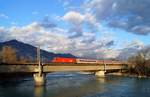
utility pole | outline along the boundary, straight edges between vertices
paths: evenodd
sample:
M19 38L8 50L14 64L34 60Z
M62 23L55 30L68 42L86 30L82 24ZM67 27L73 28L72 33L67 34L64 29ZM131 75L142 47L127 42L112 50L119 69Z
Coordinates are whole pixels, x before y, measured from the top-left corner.
M40 46L38 46L37 49L37 59L38 69L38 73L34 73L33 77L34 75L35 86L43 86L45 83L45 78L44 80L45 76L43 73L42 67L41 64L41 59Z
M41 76L42 72L41 68L42 70L41 65L41 56L40 51L40 47L41 46L37 47L37 61L39 68L39 76Z
M41 46L37 47L37 63L40 63L40 47Z
M103 58L104 70L105 73L106 71L106 66L105 59Z

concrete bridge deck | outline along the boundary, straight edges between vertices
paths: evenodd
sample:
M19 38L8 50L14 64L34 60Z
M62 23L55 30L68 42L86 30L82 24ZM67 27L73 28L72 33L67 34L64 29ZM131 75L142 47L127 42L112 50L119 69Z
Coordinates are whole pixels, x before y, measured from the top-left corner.
M83 63L77 63L79 64L75 63L43 63L45 64L41 65L42 69L42 72L45 73L53 72L68 71L86 71L84 72L89 71L100 71L107 70L105 71L109 70L122 69L127 69L127 66L126 65L118 64L114 65L116 64L105 64L107 65L101 64L94 64L88 63L90 64L85 63L87 64ZM21 64L17 63L15 64L1 64L0 67L0 73L12 73L16 72L31 73L35 73L39 72L39 65L35 63L23 63Z

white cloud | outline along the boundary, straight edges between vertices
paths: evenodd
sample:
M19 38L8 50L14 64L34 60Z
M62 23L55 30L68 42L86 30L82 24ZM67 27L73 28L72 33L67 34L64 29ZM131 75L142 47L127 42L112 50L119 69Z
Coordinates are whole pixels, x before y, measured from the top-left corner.
M15 22L11 22L11 25L17 25L19 23Z
M58 26L49 19L49 15L46 15L43 19L39 24L41 26L45 28L49 28L47 29L51 28L49 29L53 28L57 27L55 26Z
M6 14L2 13L0 13L0 18L7 19L9 18Z
M142 25L138 26L140 25L136 26L135 25L132 29L131 27L131 31L135 32L136 34L143 35L148 35L146 34L150 33L150 26L144 25L140 26Z
M79 25L83 22L84 18L84 15L80 14L79 12L71 11L67 13L63 16L63 18L64 20L75 25Z
M36 46L40 45L41 47L42 48L48 51L60 53L70 53L76 55L74 56L78 56L86 58L115 58L118 56L123 58L129 54L129 55L134 53L136 53L132 51L136 51L141 49L145 46L144 45L141 41L137 40L134 40L127 44L119 50L113 48L112 46L114 46L114 41L112 37L112 39L105 34L98 39L95 38L97 37L95 33L88 32L84 32L82 36L81 37L77 37L72 39L68 37L69 35L67 31L63 29L57 27L54 29L50 29L48 30L43 27L36 22L34 22L32 23L21 27L13 26L9 28L0 27L0 41L4 41L14 39Z
M99 38L98 40L95 38L96 34L94 33L86 32L85 31L81 37L71 38L69 36L68 32L65 30L57 27L53 29L47 29L38 24L38 22L34 22L25 26L20 27L16 26L13 26L9 28L0 27L0 37L4 37L0 39L0 41L4 41L12 39L16 39L23 42L28 43L35 46L41 45L41 47L47 50L52 52L71 53L77 56L87 57L92 58L102 57L102 55L104 55L106 56L105 52L103 50L109 50L113 44L109 43L114 40L112 40L110 39L106 41L101 41ZM110 57L109 55L107 58ZM108 46L109 45L111 46ZM101 51L102 50L102 53ZM98 52L99 51L101 52ZM109 54L110 56L110 53Z
M124 48L131 48L140 49L144 48L144 43L137 39L134 40L126 44Z
M68 33L69 31L70 35L69 37L72 38L81 37L83 33L83 29L82 25L84 21L84 15L83 15L78 12L72 11L70 11L66 13L62 18L62 19L68 23L70 28L69 27Z
M107 24L108 22L108 26L116 28L119 28L128 32L130 32L139 35L148 35L150 32L149 28L150 24L149 25L150 19L150 9L150 1L148 0L108 0L110 1L104 0L90 0L84 3L84 8L88 9L88 12L92 13L95 17L96 15L96 19L101 22L101 21L105 21Z
M9 36L10 36L8 32L10 32L8 30L3 27L0 27L0 41L3 42L10 39Z
M70 11L66 13L62 18L62 19L68 23L70 28L69 28L70 38L82 37L85 29L86 30L89 29L87 30L93 33L97 33L95 32L99 31L100 25L97 21L95 17L95 16L90 13L86 13L82 14L79 12L74 11Z

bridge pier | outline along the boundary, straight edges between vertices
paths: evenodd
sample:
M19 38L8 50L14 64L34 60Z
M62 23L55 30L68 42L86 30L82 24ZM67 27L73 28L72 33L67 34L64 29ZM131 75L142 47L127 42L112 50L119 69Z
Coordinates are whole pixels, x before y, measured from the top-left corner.
M45 83L45 74L42 73L40 76L39 73L35 73L34 75L33 73L34 81L34 85L37 86L43 86Z
M95 72L95 75L98 77L105 77L105 71L99 71Z

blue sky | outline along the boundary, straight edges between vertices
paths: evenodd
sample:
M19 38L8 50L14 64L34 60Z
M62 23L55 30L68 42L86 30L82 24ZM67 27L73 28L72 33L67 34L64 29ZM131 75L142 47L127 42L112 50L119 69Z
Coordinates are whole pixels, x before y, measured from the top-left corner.
M12 39L14 39L35 45L39 44L42 45L43 49L52 50L53 52L72 53L76 55L90 56L89 51L93 52L92 54L99 52L105 52L112 53L113 57L117 49L122 49L127 48L130 44L134 43L142 47L150 45L150 26L149 21L150 23L149 14L150 12L148 6L150 3L148 0L121 0L123 1L115 0L111 0L106 2L105 0L0 0L0 37L3 37L0 41L6 41ZM35 39L28 40L24 40L28 37L30 38L33 34ZM51 43L53 46L48 47ZM87 49L87 47L90 43L90 45ZM61 42L57 44L60 40ZM87 52L84 51L87 50Z
M5 14L10 17L8 18L10 19L6 20L1 19L1 22L3 22L5 26L11 26L11 22L16 22L20 23L17 25L22 25L27 24L33 21L42 19L45 15L53 15L59 13L59 15L63 14L64 13L63 8L59 2L55 2L55 0L44 0L44 3L43 0L37 0L39 1L35 0L1 0L0 3L1 4L0 8L0 12ZM9 21L10 22L5 22L5 21Z

